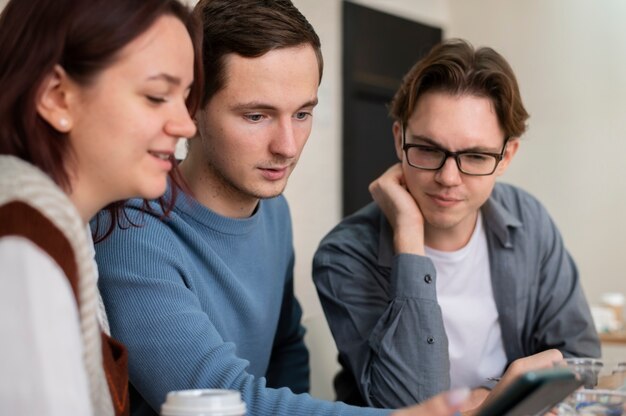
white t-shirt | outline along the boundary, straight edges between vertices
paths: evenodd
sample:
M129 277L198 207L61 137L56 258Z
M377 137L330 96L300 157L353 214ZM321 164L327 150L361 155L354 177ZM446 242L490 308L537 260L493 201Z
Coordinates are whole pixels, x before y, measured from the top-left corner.
M0 333L2 337L0 344L0 415L32 415L43 416L92 415L86 371L84 367L80 327L77 307L68 279L50 256L30 241L21 237L9 236L0 239L0 304L2 308L0 315Z
M482 222L482 215L479 215L475 229L467 245L458 251L446 252L436 250L426 247L426 255L433 261L437 274L436 284L438 301L442 311L444 324L449 343L451 388L464 387L475 388L489 384L487 378L500 376L504 370L507 360L504 349L498 315L493 294L486 237Z

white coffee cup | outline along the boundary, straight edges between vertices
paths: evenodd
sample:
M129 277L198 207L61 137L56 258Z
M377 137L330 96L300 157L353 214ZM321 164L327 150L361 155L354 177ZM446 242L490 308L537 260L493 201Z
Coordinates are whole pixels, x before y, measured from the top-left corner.
M196 390L189 390L173 391L168 393L165 401L161 407L161 416L244 416L246 412L246 405L241 399L241 394L237 391L231 390L209 389L198 389Z

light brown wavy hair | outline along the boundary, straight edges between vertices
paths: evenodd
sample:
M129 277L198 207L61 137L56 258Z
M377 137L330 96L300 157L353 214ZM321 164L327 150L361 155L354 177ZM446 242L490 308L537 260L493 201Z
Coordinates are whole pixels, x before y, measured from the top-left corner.
M426 92L440 92L456 95L468 94L488 98L492 101L499 123L507 138L516 138L521 136L527 128L526 122L529 116L522 102L517 81L512 69L505 59L492 48L484 47L476 49L468 42L460 39L449 39L437 45L422 59L417 62L405 76L390 105L389 113L393 119L405 125L415 110L420 97Z

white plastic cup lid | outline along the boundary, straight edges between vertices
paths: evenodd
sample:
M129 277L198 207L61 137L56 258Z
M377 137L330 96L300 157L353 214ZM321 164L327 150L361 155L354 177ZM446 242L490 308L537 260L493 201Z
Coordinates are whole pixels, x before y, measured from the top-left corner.
M173 391L168 393L165 402L161 407L161 416L241 416L245 415L246 409L246 405L241 399L240 392L232 390L210 389L199 389L195 390L189 390Z

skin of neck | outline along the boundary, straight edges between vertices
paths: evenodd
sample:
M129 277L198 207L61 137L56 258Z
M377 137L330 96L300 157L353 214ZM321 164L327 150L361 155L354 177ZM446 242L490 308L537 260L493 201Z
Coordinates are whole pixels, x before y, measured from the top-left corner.
M94 210L89 208L88 204L81 203L84 202L75 197L75 192L69 195L70 199L77 209L79 213L84 224L87 224L91 218L93 218L98 211L98 209Z
M70 175L70 189L64 189L70 200L77 209L82 220L86 224L103 208L109 203L101 198L102 197L98 191L94 191L90 188L81 185L80 181L78 181L75 175Z
M446 229L438 228L426 222L424 225L424 242L427 247L437 250L450 252L459 250L466 246L471 238L477 223L478 215L478 211L476 211L473 216L473 220L467 222L472 226L463 226L463 223L459 226Z
M185 179L196 200L204 206L222 216L232 218L246 218L251 216L259 203L259 199L249 196L243 195L230 187L209 168L204 160L198 155L202 152L198 151L196 152L189 152L187 157L179 166L183 176Z

